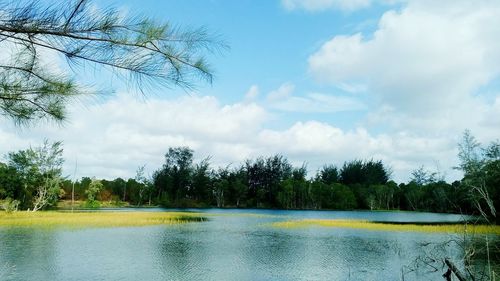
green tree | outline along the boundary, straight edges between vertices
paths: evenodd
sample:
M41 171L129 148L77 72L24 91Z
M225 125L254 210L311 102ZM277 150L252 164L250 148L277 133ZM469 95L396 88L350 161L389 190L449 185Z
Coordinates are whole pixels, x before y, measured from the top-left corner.
M22 198L23 194L23 179L21 174L13 167L4 163L0 163L0 199L9 198L13 198L18 199Z
M384 184L389 180L390 175L390 171L385 167L381 161L377 161L371 160L367 161L357 160L353 160L355 161L345 162L340 172L340 181L344 184L350 185L355 184L369 185Z
M85 192L87 196L86 205L86 206L91 208L95 208L99 207L99 202L97 201L97 197L98 193L102 190L103 186L102 182L101 181L94 178L93 178Z
M64 161L62 156L63 152L62 146L62 142L56 142L50 143L46 139L42 145L37 147L10 153L8 155L9 165L15 169L19 174L22 181L23 189L19 194L20 198L15 198L20 200L22 208L31 208L35 211L42 209L46 207L55 205L62 194L61 177L62 165Z
M42 118L59 121L64 120L67 116L65 108L68 102L87 91L74 80L77 75L71 76L59 73L46 66L42 53L52 52L64 57L71 68L82 66L101 67L124 79L142 92L149 85L171 86L173 85L190 88L197 79L212 81L212 73L204 55L225 48L224 44L216 40L205 29L183 30L169 24L161 24L147 18L135 17L124 17L115 9L97 10L90 4L91 0L79 0L69 5L65 0L58 4L44 4L35 0L23 1L9 1L0 5L0 41L5 49L13 50L12 60L0 61L0 113L11 118L17 123L25 123Z
M248 189L246 185L245 186L244 181L241 177L236 177L232 183L232 188L236 206L238 209L240 206L242 201L246 199L247 189Z
M331 165L326 165L319 171L316 177L323 182L323 183L328 185L339 182L339 174L338 170L335 166Z
M329 186L324 183L316 178L314 181L310 182L309 187L308 193L311 201L311 207L315 209L321 209L326 206L323 203L327 190Z
M421 166L417 169L412 171L410 180L414 182L418 185L424 185L438 181L437 180L437 174L436 172L432 172L425 169L424 166Z
M216 205L219 209L220 208L225 206L225 194L229 188L229 181L225 178L221 178L214 183L212 192L214 197L216 201Z
M402 189L403 193L403 206L405 206L407 210L411 210L414 211L419 210L423 210L424 208L423 204L423 200L425 196L425 191L421 184L419 185L413 181L409 182L411 183L406 184L402 184L400 188Z
M272 207L278 205L278 193L280 189L282 181L292 177L292 166L286 158L280 155L275 155L267 158L260 157L254 160L247 160L245 163L244 168L249 189L249 197L255 199L250 203L254 206L259 207Z
M344 210L355 209L357 206L356 198L353 191L347 186L342 184L337 183L331 185L332 193L331 198L331 202L332 209L337 209Z
M169 149L165 156L165 162L161 168L153 173L153 182L157 197L157 201L164 206L174 206L187 199L191 199L193 184L193 173L195 168L193 164L193 150L187 147L177 147Z
M292 209L296 208L296 199L297 197L295 193L295 188L296 190L295 184L296 184L292 178L284 180L281 184L280 190L278 193L277 200L279 204L279 207L285 209Z
M193 171L192 186L189 196L193 199L199 202L208 202L210 196L209 192L212 182L211 172L209 158L206 158L199 163L195 165Z
M496 216L496 210L495 203L491 195L495 193L497 186L488 186L487 182L488 174L495 173L495 169L489 171L488 169L496 166L490 164L498 161L488 157L488 149L485 149L486 153L483 154L481 150L481 145L474 137L469 130L466 130L463 135L462 141L458 144L459 150L458 156L460 163L458 168L464 172L464 178L462 179L462 183L469 188L471 199L475 207L484 218L489 219ZM494 146L492 143L492 156L495 156L494 151Z

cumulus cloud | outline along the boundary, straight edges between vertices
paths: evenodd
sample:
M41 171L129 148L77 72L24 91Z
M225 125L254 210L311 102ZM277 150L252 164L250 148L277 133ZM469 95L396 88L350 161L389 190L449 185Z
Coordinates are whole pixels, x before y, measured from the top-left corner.
M449 173L448 178L457 178L456 172L449 170L450 167L456 166L456 145L453 139L447 137L429 138L407 133L385 134L373 135L363 128L346 131L328 124L314 121L298 122L286 130L263 130L259 135L260 142L271 151L277 151L289 156L297 165L306 160L312 170L316 170L325 164L332 163L341 166L343 162L355 159L374 159L383 160L393 171L393 178L398 181L406 181L412 171L420 165L435 168L437 164Z
M295 89L295 85L293 83L287 82L283 84L279 87L279 88L270 92L269 93L266 98L268 102L272 102L282 100L287 98L291 96Z
M214 167L239 164L246 159L280 153L288 157L296 166L306 162L311 175L323 165L332 163L340 166L345 161L356 159L381 159L394 169L394 180L406 181L410 171L423 164L434 165L436 160L454 161L455 143L450 144L449 138L427 138L406 134L386 134L372 135L365 129L343 130L331 124L314 121L297 122L282 129L268 129L265 125L270 115L268 111L254 103L221 104L216 98L208 96L196 96L167 99L136 100L128 95L119 95L100 104L89 104L86 109L72 107L71 122L64 127L44 125L24 130L15 127L6 120L0 120L0 154L39 145L45 138L64 141L65 174L72 178L77 161L77 178L84 176L96 176L100 178L132 177L137 167L144 164L150 173L163 163L163 156L169 147L188 146L195 150L197 160L212 155L211 161ZM443 162L443 167L450 167L457 163Z
M25 130L13 127L8 120L0 120L0 154L38 144L45 138L64 141L66 162L65 173L72 174L76 158L78 162L77 176L92 175L103 178L132 177L138 165L146 164L150 171L160 166L165 152L172 146L189 146L195 150L197 159L212 155L213 166L224 166L231 163L239 163L246 158L281 153L299 166L305 160L311 172L328 163L341 165L345 160L379 158L392 167L394 180L404 181L408 179L410 171L422 165L432 168L438 166L448 173L448 180L460 177L450 168L456 165L456 145L464 128L469 128L484 143L497 138L500 116L500 97L495 93L486 98L481 91L499 76L500 67L500 7L494 1L430 1L424 0L410 2L401 9L386 12L380 20L377 30L372 34L352 34L333 37L309 58L309 70L317 80L345 91L343 95L308 92L304 95L295 94L296 86L289 81L262 98L258 85L252 85L240 103L224 104L212 96L188 96L168 99L152 98L144 101L122 94L104 101L71 108L70 122L63 127L45 125ZM268 122L273 111L300 112L337 112L347 110L369 110L368 116L354 129L344 129L332 122L326 123L307 119L277 128L268 128ZM307 1L289 0L282 3L292 9L320 10L330 8L343 9L339 1ZM361 9L362 2L348 1Z
M73 171L75 160L78 160L78 175L92 175L105 178L132 176L137 166L147 163L149 170L160 166L163 160L163 156L170 146L188 146L196 150L200 158L213 155L216 162L223 163L243 160L252 151L247 146L247 140L253 138L267 118L267 112L255 103L241 104L221 105L216 98L208 96L199 97L195 96L168 100L162 99L138 100L128 95L123 94L99 104L91 104L84 108L76 106L71 109L71 122L62 128L49 124L23 130L10 125L8 120L2 120L2 129L0 133L0 155L10 151L40 144L44 138L64 141L66 162L65 172Z
M474 129L478 127L486 112L493 112L480 96L480 89L498 77L500 73L500 65L496 63L500 58L500 5L492 1L424 1L411 1L400 11L393 10L386 12L380 20L376 31L370 37L360 34L336 36L327 42L309 58L309 70L317 80L335 85L366 85L366 90L377 102L380 110L371 114L369 121L377 120L392 124L397 128L431 129L434 133L443 129L447 133L460 131L467 127Z

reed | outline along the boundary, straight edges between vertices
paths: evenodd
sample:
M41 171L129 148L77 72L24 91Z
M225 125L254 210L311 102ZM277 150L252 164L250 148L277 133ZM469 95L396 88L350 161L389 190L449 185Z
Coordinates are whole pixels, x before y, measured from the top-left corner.
M0 227L128 227L139 226L183 224L184 223L208 220L199 213L177 212L73 212L42 211L38 212L19 212L10 213L0 212Z
M337 220L315 219L307 219L303 220L298 220L278 222L270 224L274 227L285 228L297 228L320 227L345 228L369 230L374 231L416 232L435 233L459 233L482 234L491 234L500 235L500 226L496 225L483 225L461 224L399 224L395 222L390 222L386 223L380 222L373 222L361 220Z

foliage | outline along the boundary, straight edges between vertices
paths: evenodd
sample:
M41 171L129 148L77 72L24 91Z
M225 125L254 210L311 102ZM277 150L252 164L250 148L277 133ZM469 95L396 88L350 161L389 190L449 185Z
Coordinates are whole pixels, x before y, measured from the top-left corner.
M157 195L157 200L162 201L164 205L168 206L172 204L175 204L189 196L189 191L191 187L193 168L193 151L187 147L179 147L175 148L169 148L169 150L165 156L165 162L162 168L156 171L153 175L153 180L155 188L158 190Z
M272 223L272 226L280 228L297 228L320 227L349 228L376 231L418 232L435 233L463 233L465 228L468 227L461 224L420 224L389 222L385 223L381 222L373 222L361 220L347 220L325 219L305 219L301 220L283 221ZM496 225L470 225L468 230L469 232L479 234L489 234L500 235L500 226Z
M499 141L491 143L487 148L481 148L481 145L467 129L464 133L462 141L459 144L459 152L458 156L460 161L459 169L464 172L464 177L461 184L468 188L470 198L475 208L485 219L489 220L500 221L496 211L500 208L500 195L498 189L500 182L499 176L500 174L499 146Z
M97 196L99 192L103 189L103 185L100 180L98 180L94 178L90 183L86 191L85 192L87 196L87 200L85 206L89 208L97 208L100 206L98 201L97 200Z
M71 77L47 65L45 56L55 54L63 57L71 69L88 66L105 69L122 78L142 92L149 85L171 86L192 87L194 81L200 78L212 82L212 73L204 55L225 48L224 44L214 39L205 29L183 30L167 23L159 23L147 18L134 16L125 17L116 9L99 10L92 5L90 0L79 0L69 5L64 1L59 4L43 4L37 0L10 1L0 4L0 12L2 16L0 23L0 41L5 49L12 50L10 61L0 61L0 112L18 123L25 123L42 118L60 121L66 118L66 104L77 96L88 92Z
M357 160L345 162L340 172L340 181L344 184L355 184L368 185L385 184L389 180L390 176L390 171L383 165L382 161L377 161L371 160L367 161Z
M140 206L157 205L168 207L225 207L307 209L334 209L338 210L355 209L386 210L393 209L418 211L451 212L469 214L476 211L478 203L484 212L499 209L500 195L496 188L500 183L500 161L496 152L497 142L485 148L476 146L478 158L470 157L466 159L477 159L480 163L474 173L466 173L463 180L451 184L443 181L436 173L430 172L422 166L413 172L411 182L398 184L390 180L390 172L381 161L370 160L366 161L356 160L344 163L341 169L327 164L309 179L306 166L294 167L284 156L278 155L248 159L238 166L229 166L215 170L211 167L210 158L195 162L194 151L187 147L170 147L165 156L165 163L149 177L145 177L145 166L139 167L135 177L129 179L99 180L85 177L75 182L56 176L48 178L40 175L58 175L62 161L47 161L59 153L49 153L50 149L30 149L8 154L8 164L0 164L0 199L8 197L19 200L21 209L33 208L38 195L43 194L38 186L53 187L44 189L52 195L49 205L54 205L58 198L57 186L64 188L63 199L67 200L73 186L76 200L85 201L87 207L98 207L101 203L107 206L125 204ZM478 190L472 184L481 183L484 189Z
M41 146L34 148L12 152L7 155L8 160L8 164L0 165L0 175L7 174L6 176L0 178L5 195L12 198L20 201L19 207L25 209L30 208L34 211L55 205L62 194L61 187L61 171L64 160L62 156L63 151L61 142L56 142L50 143L46 139Z
M337 167L336 167L332 165L325 165L319 172L316 180L320 181L325 184L329 185L334 183L339 182L339 173Z
M47 206L55 206L60 197L64 196L64 192L60 186L60 177L46 177L43 183L36 188L36 194L33 199L33 212L40 210Z
M18 200L14 200L10 198L6 198L0 205L0 207L8 213L10 213L18 210L18 207L20 203Z
M425 170L424 166L420 166L419 168L411 172L411 176L410 181L411 181L418 185L424 185L432 183L437 181L437 173L426 170Z

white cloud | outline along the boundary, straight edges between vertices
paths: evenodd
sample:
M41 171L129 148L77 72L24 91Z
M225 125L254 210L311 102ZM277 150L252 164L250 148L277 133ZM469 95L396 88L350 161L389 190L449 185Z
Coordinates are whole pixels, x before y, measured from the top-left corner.
M306 160L312 173L323 164L332 163L341 165L345 160L379 158L392 167L395 180L406 181L410 171L422 165L432 168L438 163L448 174L450 180L459 177L450 167L456 166L456 145L464 128L469 128L483 143L499 138L500 98L497 93L489 102L481 94L481 89L500 75L500 9L496 2L436 1L412 1L400 10L385 12L375 33L368 36L361 33L334 37L309 58L310 72L320 81L357 94L352 96L340 96L312 93L301 96L294 94L296 86L291 82L285 83L261 99L257 84L250 87L242 103L222 104L215 97L199 96L165 99L153 98L146 101L138 101L126 95L119 95L101 103L71 109L70 123L62 128L47 125L23 130L13 127L8 120L0 120L0 154L38 144L46 137L53 140L63 140L65 144L66 174L72 174L75 159L78 159L78 175L93 175L105 178L133 176L137 166L147 163L149 171L159 167L163 161L163 155L170 146L188 145L194 149L198 159L211 155L214 166L238 163L246 158L281 153L298 165ZM357 110L372 103L376 104L357 129L342 129L334 124L305 120L277 129L265 128L272 109L293 112L337 112L343 109ZM288 0L292 8L315 9L293 0ZM328 8L346 9L328 2L317 2L316 7L324 7L320 3L330 3ZM266 105L257 105L256 100L266 101ZM367 129L382 125L384 130ZM369 102L361 99L370 96Z
M245 101L252 101L256 99L259 96L260 92L259 87L256 85L252 85L246 93L244 97Z
M456 145L453 139L445 136L441 137L427 138L405 133L371 135L366 129L360 128L350 131L344 131L328 124L314 121L299 122L284 131L270 130L263 130L259 135L260 143L269 150L282 153L289 156L292 161L297 165L306 160L310 167L314 171L323 165L331 163L341 166L343 162L355 159L372 159L381 160L394 170L393 178L398 181L407 181L411 171L423 165L434 168L437 162L448 174L448 179L453 179L460 176L450 168L456 165Z
M412 129L427 133L457 134L467 127L473 130L486 131L480 126L486 112L493 114L490 118L500 119L500 115L480 98L480 89L498 77L500 73L500 65L496 63L500 58L500 5L493 1L431 1L423 0L410 2L400 11L388 11L381 18L377 29L372 36L367 37L361 34L336 36L326 43L309 58L309 68L314 77L323 82L340 86L365 84L367 93L372 95L380 110L371 114L368 123L377 121L390 124L397 130Z
M282 111L309 113L330 113L344 111L362 110L366 107L356 98L348 96L338 96L319 93L309 93L304 96L293 95L295 89L295 85L289 82L286 82L277 89L269 92L266 98L266 101L269 108L276 109Z
M271 108L284 111L310 113L331 113L345 111L363 110L365 107L358 99L346 96L338 96L315 93L308 93L305 97L293 96L289 96L281 100L276 100L270 103Z
M19 130L9 124L9 120L0 120L3 124L0 133L0 155L10 151L26 148L30 145L38 145L46 138L53 140L63 140L66 160L65 172L72 175L75 160L78 159L78 175L92 175L105 178L132 176L137 166L147 163L150 170L161 166L165 152L172 146L188 146L196 150L200 159L213 154L215 162L220 164L242 160L252 150L247 147L247 140L252 139L267 118L267 112L255 103L222 105L213 97L184 97L172 100L152 99L144 101L135 99L128 95L122 94L100 104L91 104L83 108L75 105L71 110L71 122L62 128L45 124L26 130Z
M267 98L267 101L272 102L282 100L287 98L291 96L295 89L295 85L289 82L285 82L287 83L282 84L279 88L270 92L269 93L266 98Z
M100 178L133 177L137 166L145 164L150 173L163 163L163 156L170 146L189 146L195 150L197 160L211 155L213 166L239 165L245 159L281 153L297 165L307 162L311 175L324 164L332 163L340 166L345 161L356 159L381 159L394 170L394 179L406 182L410 171L424 164L432 168L437 160L446 169L455 165L455 141L447 137L422 137L406 133L372 135L365 128L345 131L330 124L313 121L298 122L283 129L266 129L265 124L270 114L263 108L253 103L220 104L216 98L207 96L184 97L167 100L161 99L137 100L125 95L120 95L100 104L92 104L83 109L77 106L72 108L71 122L64 127L44 125L24 130L17 129L5 119L0 121L0 154L39 145L45 138L64 141L65 174L72 178L76 160L78 161L77 176L96 176Z

